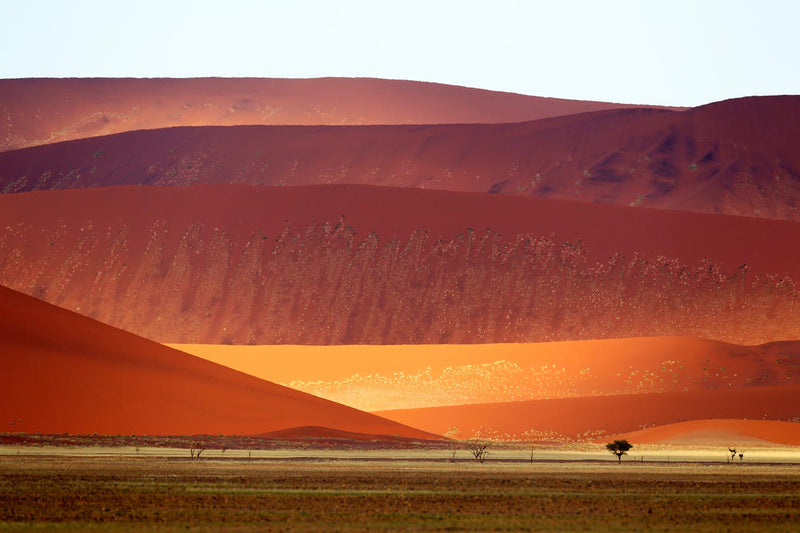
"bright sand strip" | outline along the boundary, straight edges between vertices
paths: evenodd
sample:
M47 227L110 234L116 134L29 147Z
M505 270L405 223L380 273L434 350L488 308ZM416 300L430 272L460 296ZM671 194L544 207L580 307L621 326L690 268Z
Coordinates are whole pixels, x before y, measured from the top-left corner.
M786 343L778 354L772 348L741 346L685 337L657 337L526 344L297 346L293 345L249 346L173 344L169 346L258 377L364 410L408 409L469 404L633 394L738 389L757 382L759 386L797 384L800 380L800 343Z

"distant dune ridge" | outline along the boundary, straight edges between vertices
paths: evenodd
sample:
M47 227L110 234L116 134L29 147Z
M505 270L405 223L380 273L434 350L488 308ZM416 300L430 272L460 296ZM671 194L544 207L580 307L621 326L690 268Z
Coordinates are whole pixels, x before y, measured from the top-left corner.
M389 344L527 342L663 335L690 335L748 344L800 338L800 318L795 279L800 278L800 249L784 243L800 242L800 225L786 222L486 195L360 186L320 186L293 188L217 186L182 188L109 188L0 195L0 282L15 289L160 342L248 344Z
M679 112L657 109L614 109L511 124L463 124L355 126L248 126L181 128L140 131L0 153L0 192L124 185L184 186L214 183L236 183L260 185L363 184L519 195L800 221L800 156L795 148L800 136L800 96L756 97L727 101Z
M0 139L0 151L127 131L179 126L238 125L252 124L275 125L321 125L483 123L517 122L605 109L632 107L628 105L537 97L424 82L362 78L279 79L251 78L139 79L112 78L73 79L0 79L0 112L4 125Z
M436 437L391 421L259 379L163 346L0 286L0 419L3 431L54 433L148 434L157 435L185 434L257 434L308 426L321 426L344 432L422 439Z

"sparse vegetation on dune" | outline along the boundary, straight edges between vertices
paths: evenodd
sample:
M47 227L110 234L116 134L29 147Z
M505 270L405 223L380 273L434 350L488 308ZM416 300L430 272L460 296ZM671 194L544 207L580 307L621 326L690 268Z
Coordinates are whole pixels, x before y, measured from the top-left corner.
M502 235L468 229L449 240L430 241L425 231L418 231L401 240L382 241L376 233L359 239L354 229L342 222L314 224L269 236L256 229L245 242L201 223L182 229L155 222L135 265L126 264L134 238L129 226L98 227L87 221L76 242L62 243L59 236L66 229L50 228L44 235L24 224L9 230L0 241L0 279L5 285L161 342L198 342L232 344L415 344L527 342L667 335L695 336L745 344L800 337L800 295L793 279L749 274L746 264L727 274L711 261L689 266L675 258L617 255L598 261L580 241L568 242L537 234ZM116 295L113 306L107 305L108 294Z

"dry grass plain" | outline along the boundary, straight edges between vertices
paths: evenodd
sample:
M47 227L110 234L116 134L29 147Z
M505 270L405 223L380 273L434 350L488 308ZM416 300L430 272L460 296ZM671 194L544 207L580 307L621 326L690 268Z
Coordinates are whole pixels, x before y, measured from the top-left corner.
M56 530L125 531L248 531L479 530L533 531L796 531L800 522L800 467L795 465L703 463L673 463L547 462L535 463L491 461L484 463L407 460L280 460L204 459L196 462L185 458L112 456L84 457L62 454L50 456L0 456L0 531Z

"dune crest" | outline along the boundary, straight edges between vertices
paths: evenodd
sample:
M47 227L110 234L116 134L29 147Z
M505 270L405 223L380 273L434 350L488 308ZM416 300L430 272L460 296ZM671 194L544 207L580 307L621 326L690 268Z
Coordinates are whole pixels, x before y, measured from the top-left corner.
M0 151L134 130L181 126L263 124L296 124L300 125L474 123L515 122L603 109L630 107L624 104L579 101L538 97L422 82L360 78L272 79L265 78L113 79L94 78L90 79L34 79L0 80L0 116L6 116L4 136L0 138Z

